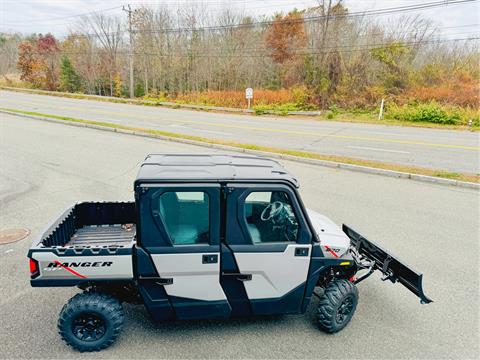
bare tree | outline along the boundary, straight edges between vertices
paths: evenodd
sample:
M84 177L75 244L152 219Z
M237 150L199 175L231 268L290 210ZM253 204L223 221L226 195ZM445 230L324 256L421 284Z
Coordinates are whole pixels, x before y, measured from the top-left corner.
M109 79L109 86L110 96L114 96L114 76L119 72L117 60L118 58L119 48L124 38L125 33L122 29L122 23L118 17L112 16L108 16L98 13L94 13L93 15L83 18L80 25L81 28L87 30L86 36L99 44L103 51L107 59L106 63Z

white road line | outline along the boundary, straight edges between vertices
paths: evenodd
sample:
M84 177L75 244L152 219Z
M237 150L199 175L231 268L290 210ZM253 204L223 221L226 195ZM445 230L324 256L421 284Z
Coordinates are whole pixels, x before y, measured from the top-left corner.
M212 130L208 130L196 128L190 126L178 125L174 124L170 124L169 127L181 128L188 129L192 130L197 131L203 132L216 134L223 135L232 135L231 133L225 132L216 131Z
M231 133L225 132L215 131L211 130L197 129L193 129L197 131L210 133L222 135L232 135Z
M172 127L179 128L183 128L190 129L190 127L181 125L174 124L170 124L167 126Z
M410 154L410 152L397 150L393 150L376 148L359 146L348 146L346 147L354 149L367 150L376 151L393 153L406 154Z

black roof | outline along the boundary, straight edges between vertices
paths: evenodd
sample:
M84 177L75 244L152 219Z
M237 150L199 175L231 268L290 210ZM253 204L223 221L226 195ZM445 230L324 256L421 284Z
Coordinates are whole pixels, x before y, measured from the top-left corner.
M208 154L150 154L145 159L141 166L135 182L168 181L228 181L232 182L239 181L261 181L272 182L285 181L291 183L293 186L298 187L298 182L283 166L276 161L266 158L256 156L242 155Z

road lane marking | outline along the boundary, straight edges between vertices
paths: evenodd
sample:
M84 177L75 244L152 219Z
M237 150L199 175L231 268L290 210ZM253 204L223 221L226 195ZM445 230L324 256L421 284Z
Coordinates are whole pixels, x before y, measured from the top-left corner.
M393 150L376 148L371 147L355 146L347 146L347 148L358 149L363 150L367 150L383 152L395 153L404 154L410 154L410 152L397 150Z
M195 128L191 128L196 131L209 133L223 135L232 135L232 133L218 131L210 130L201 129Z
M186 129L194 131L196 131L210 133L224 135L232 135L232 133L218 131L210 130L195 128L187 126L172 124L169 125L169 127Z
M182 120L169 119L168 121L180 122L183 123L235 129L239 129L270 133L281 133L294 135L320 137L347 140L357 140L369 142L391 143L407 145L416 145L437 148L444 148L479 151L480 147L476 146L455 145L449 144L432 143L417 141L375 138L359 136L325 134L307 131L281 129L242 125L236 125L219 123L215 123L204 121ZM56 109L74 110L80 113L87 112L119 116L127 115L123 112L103 110L97 110L74 106L67 106L40 104L36 103L35 105ZM151 116L147 116L137 114L130 116L147 120L158 120L158 116L156 119ZM8 102L27 105L31 107L34 103L22 101L5 99ZM5 100L0 98L0 103ZM120 122L114 122L118 124L123 124ZM58 115L61 116L69 116L67 115Z

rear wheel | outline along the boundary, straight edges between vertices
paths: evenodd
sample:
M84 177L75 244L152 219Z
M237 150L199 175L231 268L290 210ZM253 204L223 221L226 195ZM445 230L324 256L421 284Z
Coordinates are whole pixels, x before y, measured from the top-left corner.
M358 301L358 290L354 284L346 280L338 280L330 283L327 287L322 297L321 296L317 312L317 319L320 327L325 331L329 333L334 333L343 329L350 321L355 311Z
M89 292L75 295L63 308L60 313L58 324L59 332L62 338L67 344L80 351L97 351L105 348L113 344L120 332L124 321L124 312L121 304L117 299L107 294L94 292Z

